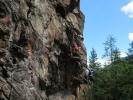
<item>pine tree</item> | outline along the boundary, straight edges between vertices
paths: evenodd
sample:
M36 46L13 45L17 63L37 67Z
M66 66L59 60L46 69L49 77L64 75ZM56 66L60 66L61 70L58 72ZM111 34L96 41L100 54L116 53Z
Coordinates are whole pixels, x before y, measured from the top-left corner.
M112 56L113 60L113 63L121 61L120 60L120 52L118 48L116 48L113 52Z
M89 62L89 66L92 68L96 68L98 63L97 62L97 58L98 60L97 55L97 54L94 48L93 47L90 53Z
M130 43L130 48L128 50L128 54L127 52L128 56L128 62L132 64L133 64L133 42Z

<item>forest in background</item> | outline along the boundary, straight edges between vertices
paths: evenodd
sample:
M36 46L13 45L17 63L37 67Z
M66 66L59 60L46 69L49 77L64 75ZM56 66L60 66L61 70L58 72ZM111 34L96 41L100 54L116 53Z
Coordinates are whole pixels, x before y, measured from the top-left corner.
M88 92L88 96L89 100L133 100L133 42L130 43L129 48L127 48L128 52L126 57L120 57L120 51L118 47L116 45L116 40L111 34L104 43L105 54L104 52L103 57L104 58L108 59L107 63L105 65L101 65L97 60L98 60L96 51L93 47L90 53L89 60L89 66L94 69L93 83L92 81L89 85L91 84L91 88Z

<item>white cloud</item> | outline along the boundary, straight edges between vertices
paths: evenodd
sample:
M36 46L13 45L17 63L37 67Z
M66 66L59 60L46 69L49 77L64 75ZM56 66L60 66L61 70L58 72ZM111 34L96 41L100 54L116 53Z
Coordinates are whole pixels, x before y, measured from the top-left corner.
M101 67L105 67L103 66L106 65L110 64L110 61L106 59L98 59L97 62L99 62L101 65Z
M129 33L128 37L130 41L133 41L133 33Z
M100 65L104 65L106 61L105 59L99 59L96 61L102 64Z
M107 60L105 59L97 59L97 63L100 63L101 67L104 67L105 64L107 64ZM89 66L89 61L87 61L87 65Z
M126 57L128 55L124 52L121 52L120 55L120 57Z
M96 62L100 63L102 68L104 68L104 65L109 65L111 62L106 58L102 59L100 58L96 60L98 61ZM120 57L126 57L128 55L124 52L120 52ZM89 61L87 63L89 66Z
M122 7L121 9L125 14L129 16L129 18L133 18L133 1L130 2Z

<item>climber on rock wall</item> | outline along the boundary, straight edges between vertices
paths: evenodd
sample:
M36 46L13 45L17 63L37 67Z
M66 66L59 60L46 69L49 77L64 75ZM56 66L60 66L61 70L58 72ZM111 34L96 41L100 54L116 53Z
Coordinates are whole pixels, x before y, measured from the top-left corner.
M72 46L72 53L75 54L79 54L80 50L80 48L75 41L74 43L73 41Z
M86 68L85 69L85 76L84 74L85 81L93 81L93 76L94 72L92 68L88 67Z
M73 29L71 30L72 36L72 43L71 50L74 56L75 55L79 55L80 54L80 50L81 48L79 44L78 35L78 33Z
M89 68L89 80L92 81L93 81L94 70L91 68Z

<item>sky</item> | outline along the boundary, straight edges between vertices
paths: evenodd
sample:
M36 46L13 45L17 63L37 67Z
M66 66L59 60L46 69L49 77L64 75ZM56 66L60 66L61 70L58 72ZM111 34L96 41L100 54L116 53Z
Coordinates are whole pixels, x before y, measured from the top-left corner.
M84 42L87 50L88 56L89 57L90 52L93 47L96 51L98 55L99 59L101 59L101 58L104 53L104 47L103 43L107 40L107 37L111 34L115 37L117 42L116 43L117 47L119 48L122 53L122 56L125 56L125 52L126 54L128 47L129 49L129 44L132 40L133 42L133 0L80 0L80 8L84 15L85 15L84 32L83 31L84 37Z

